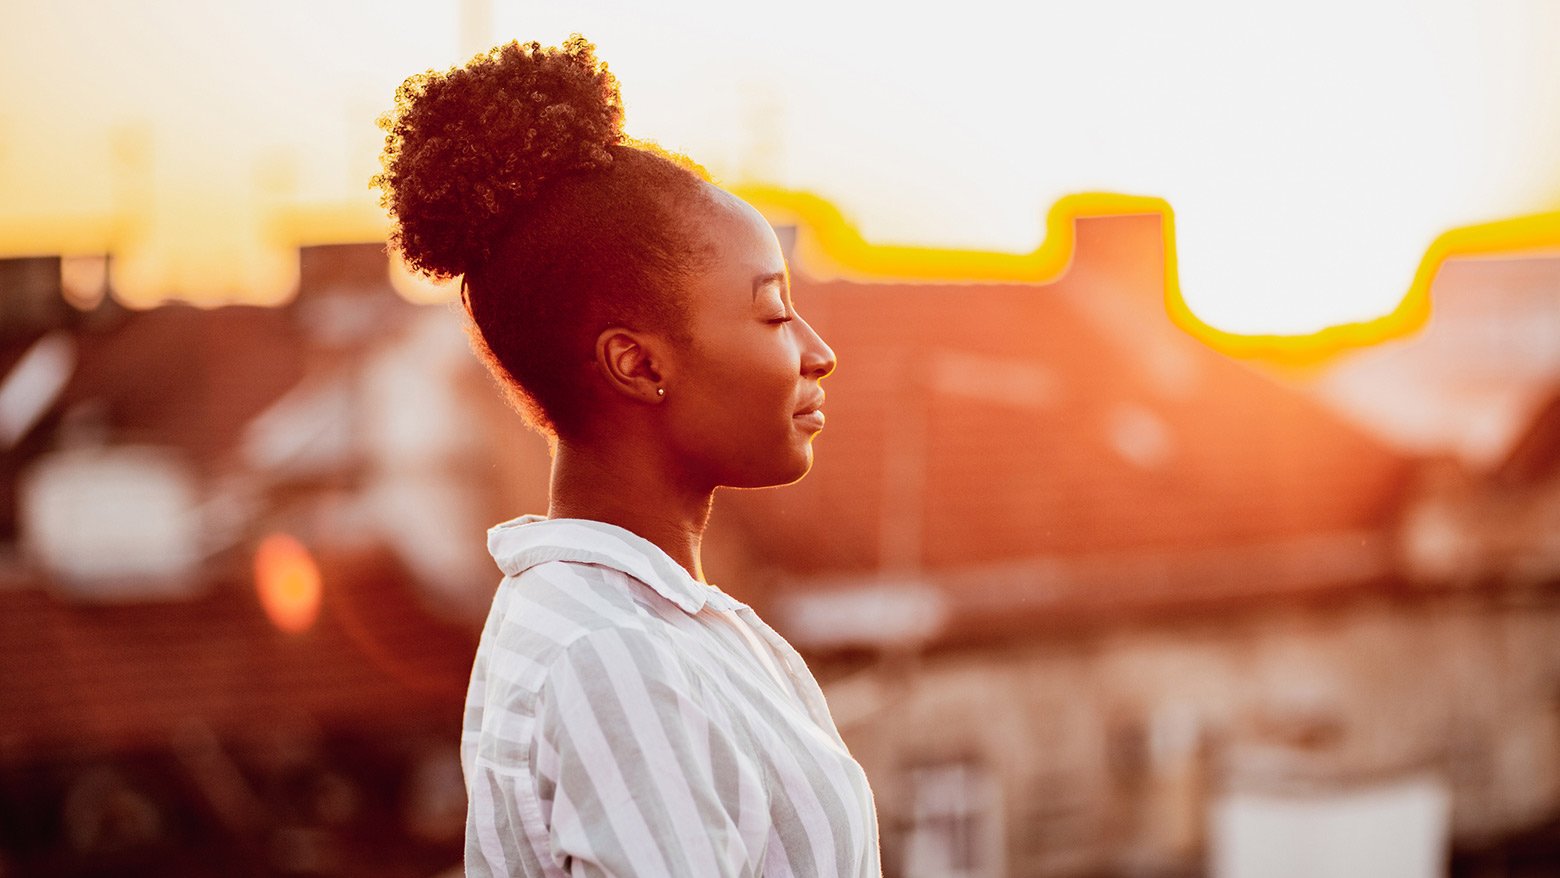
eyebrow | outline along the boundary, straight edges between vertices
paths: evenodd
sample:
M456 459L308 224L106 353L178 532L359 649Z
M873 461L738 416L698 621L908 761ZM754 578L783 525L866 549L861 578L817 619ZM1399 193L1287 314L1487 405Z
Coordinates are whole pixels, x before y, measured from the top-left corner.
M754 278L753 285L752 295L755 299L759 290L771 283L780 283L788 296L789 290L787 274L783 271L759 275Z

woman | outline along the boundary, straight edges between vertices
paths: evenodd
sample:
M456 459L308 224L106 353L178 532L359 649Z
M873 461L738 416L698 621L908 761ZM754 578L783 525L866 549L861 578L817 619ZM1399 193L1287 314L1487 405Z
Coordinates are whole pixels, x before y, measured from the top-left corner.
M442 75L431 71L408 79L381 125L389 131L378 185L395 222L392 240L412 267L442 278L460 275L472 343L511 402L550 439L553 458L548 514L522 516L489 529L487 545L504 574L480 642L467 701L461 753L469 796L465 868L470 875L862 876L880 874L876 816L866 777L841 740L817 684L796 652L746 606L705 581L699 551L715 488L782 485L800 479L812 465L812 440L823 426L821 380L835 368L835 355L795 310L782 251L765 219L685 159L623 137L618 84L577 34L557 49L511 42Z

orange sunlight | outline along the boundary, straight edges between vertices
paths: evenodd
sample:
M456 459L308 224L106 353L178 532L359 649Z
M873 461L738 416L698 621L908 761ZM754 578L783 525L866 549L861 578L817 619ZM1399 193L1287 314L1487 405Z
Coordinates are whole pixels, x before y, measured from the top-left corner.
M382 240L388 224L368 187L382 139L374 121L404 77L517 37L555 43L577 29L593 40L622 82L630 132L692 155L732 187L769 195L767 209L801 217L814 231L799 251L800 269L867 277L1048 281L1066 269L1070 217L1145 210L1165 216L1167 309L1185 329L1230 354L1302 362L1411 331L1425 319L1429 281L1449 256L1557 247L1560 178L1550 158L1560 146L1559 8L1537 0L1474 7L1451 2L1338 5L1337 12L1295 16L1227 3L1092 5L1017 7L979 0L933 17L904 17L804 0L759 23L745 7L695 0L674 8L607 2L586 7L502 6L490 0L387 0L372 11L336 0L238 7L159 0L127 5L64 1L19 7L0 41L0 76L47 85L18 91L0 115L0 255L111 256L113 296L134 308L166 301L283 303L297 291L297 246ZM397 270L393 283L412 302L447 301L456 287L432 287ZM926 63L930 46L945 55L979 47L982 64Z

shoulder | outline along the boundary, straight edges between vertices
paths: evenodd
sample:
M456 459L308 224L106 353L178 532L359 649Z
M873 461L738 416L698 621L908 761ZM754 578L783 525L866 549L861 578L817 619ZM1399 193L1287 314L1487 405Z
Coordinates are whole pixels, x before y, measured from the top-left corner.
M641 627L665 623L674 607L653 588L627 572L610 566L569 560L557 560L536 565L509 579L506 584L512 591L512 600L526 611L580 634L601 628Z
M605 641L628 641L640 648L668 649L680 612L651 588L623 571L606 566L570 561L548 561L506 579L500 587L506 591L502 618L498 620L497 641L508 652L520 654L543 666L590 650Z
M620 696L630 689L650 694L675 691L690 695L702 690L683 654L660 632L643 627L624 626L594 628L577 636L556 650L547 662L544 680L539 689L557 694L566 691L591 697L610 692Z

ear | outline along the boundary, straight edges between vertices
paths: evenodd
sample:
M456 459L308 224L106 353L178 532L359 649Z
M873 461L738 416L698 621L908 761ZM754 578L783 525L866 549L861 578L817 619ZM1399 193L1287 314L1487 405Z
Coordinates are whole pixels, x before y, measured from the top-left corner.
M610 388L640 402L658 403L664 399L666 377L663 373L666 359L662 353L662 340L656 335L618 327L611 327L599 333L595 348L595 360L597 368Z

